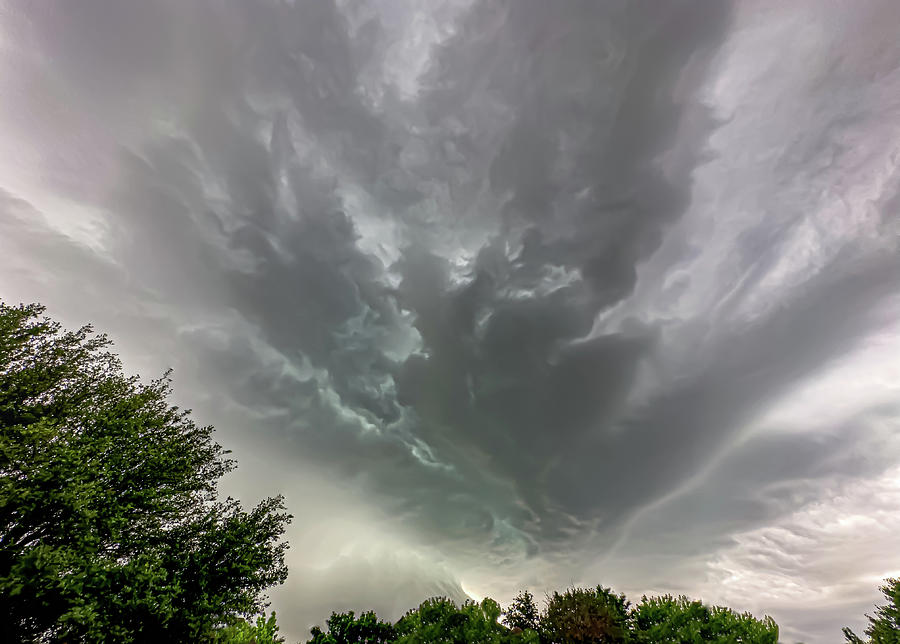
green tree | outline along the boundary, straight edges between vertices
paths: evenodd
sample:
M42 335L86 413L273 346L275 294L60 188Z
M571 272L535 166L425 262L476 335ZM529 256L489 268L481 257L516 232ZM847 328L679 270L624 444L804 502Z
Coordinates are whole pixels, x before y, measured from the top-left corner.
M564 593L555 592L548 600L547 605L541 620L541 631L542 639L552 644L576 644L580 643L613 644L628 641L627 609L629 605L624 595L617 595L607 588L598 585L595 589L585 589L577 588L568 590Z
M361 613L357 619L352 611L344 613L332 613L326 624L327 631L323 632L317 625L311 629L312 638L308 640L308 644L386 644L393 641L395 637L395 631L392 624L380 621L373 611Z
M398 644L538 644L538 634L531 630L514 632L498 623L501 613L499 604L488 597L480 603L468 601L458 608L451 600L444 598L432 598L424 602L416 609L410 611L399 620L396 626Z
M276 615L274 610L268 618L263 615L258 615L254 623L243 618L239 618L230 625L215 632L214 641L218 644L279 644L284 642L284 638L278 636L279 628L276 621Z
M115 641L122 642L201 641L212 638L215 628L233 623L236 617L261 612L266 588L287 578L281 536L289 519L281 497L268 498L247 512L233 499L218 500L216 482L235 465L212 439L212 428L196 426L188 413L169 404L169 375L148 384L123 374L119 360L107 350L111 342L88 327L68 332L44 317L40 305L10 307L0 302L0 640L7 642Z
M507 609L504 615L503 622L512 629L518 628L523 631L528 629L536 631L539 629L540 619L539 611L532 595L529 591L525 590L518 594Z
M887 603L877 607L874 615L866 615L869 623L865 631L869 638L869 644L900 644L900 578L889 578L880 589ZM865 641L848 628L843 628L846 641L852 644L864 644Z
M696 644L707 643L730 644L741 643L764 644L776 644L778 640L778 627L769 616L760 621L748 614L739 614L727 608L706 606L701 601L693 601L685 597L666 596L652 598L642 597L641 602L630 609L629 618L633 640L637 644Z

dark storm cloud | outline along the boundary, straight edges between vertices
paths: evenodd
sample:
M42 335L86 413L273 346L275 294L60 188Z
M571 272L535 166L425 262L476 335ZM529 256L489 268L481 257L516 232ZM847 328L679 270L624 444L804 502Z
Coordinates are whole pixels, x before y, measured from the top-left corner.
M230 81L250 90L267 82L283 108L262 114L239 95L204 96L204 111L180 133L130 152L108 208L121 215L117 258L143 281L178 302L223 300L259 329L263 339L300 370L304 359L323 376L275 386L265 374L232 378L238 401L280 409L272 424L291 418L303 448L330 460L338 471L357 472L407 518L434 538L491 540L495 518L560 537L570 519L553 515L557 504L567 507L572 490L547 489L547 472L558 467L567 444L595 433L627 390L636 363L652 342L652 332L643 329L571 343L589 332L596 313L631 292L636 263L656 245L663 223L677 217L686 202L688 165L679 181L664 178L653 162L682 119L673 95L690 57L694 66L723 33L728 16L723 4L713 13L686 2L662 12L639 6L574 5L571 14L550 12L540 3L475 6L428 71L422 99L428 118L411 154L390 152L410 145L408 132L361 102L342 16L321 3L259 10L238 30L258 47L246 68L264 75ZM414 230L455 224L420 219L421 201L434 200L435 176L449 169L439 156L446 149L465 150L440 112L470 93L475 122L462 121L463 137L480 138L479 101L495 95L507 124L487 131L495 145L463 154L458 166L487 171L450 187L462 197L489 190L495 210L479 214L498 223L462 281L450 281L448 261L429 247L428 232L413 238L399 263L391 267L357 247L358 233L339 196L345 170ZM419 351L401 361L383 353L391 337L417 332L421 339ZM296 152L292 125L312 137L331 167ZM392 160L400 166L392 185L420 186L403 196L382 189L382 176L393 173ZM484 76L466 80L466 58L481 46ZM543 293L539 290L552 270L567 272L569 283ZM235 377L255 363L247 356L226 361ZM204 174L222 191L221 201L209 203ZM493 13L495 33L480 32L484 12ZM388 270L402 278L396 290L387 287ZM520 537L532 553L541 534ZM210 33L200 28L186 40L204 42ZM404 329L403 310L412 312L415 330ZM155 253L164 247L173 261L161 262ZM236 357L247 343L234 338ZM610 40L598 42L596 32L610 33ZM502 63L520 61L511 71Z
M24 145L17 173L1 168L5 285L24 299L43 299L72 319L108 328L141 368L176 367L180 395L247 456L237 489L270 494L260 480L283 486L296 514L330 529L327 548L305 536L310 521L297 521L291 580L277 601L308 606L288 619L295 636L334 607L400 609L426 590L461 596L462 576L545 589L572 581L586 569L613 577L631 565L635 587L699 588L676 575L703 577L703 550L719 552L738 534L789 519L835 481L875 479L890 469L894 452L874 425L895 423L896 411L854 411L815 440L776 427L753 439L745 431L784 397L882 332L897 288L897 187L853 153L893 105L863 73L875 62L882 84L898 62L855 37L808 87L781 87L775 70L759 83L740 63L741 48L766 54L754 30L768 15L731 2L463 1L127 3L94 0L51 4L5 15L12 59L1 123ZM807 117L808 126L786 110L763 114L752 98L773 95ZM745 99L719 74L730 65L745 75ZM854 171L873 189L861 196L839 182ZM804 47L828 47L827 28L815 25ZM884 445L884 459L862 459L858 445ZM836 202L844 202L847 216L814 220ZM783 9L787 25L809 17ZM857 203L879 213L869 225ZM870 33L862 17L852 33Z
M846 262L836 261L831 271L805 285L805 293L796 297L790 308L777 310L716 350L716 360L696 377L621 419L616 431L591 433L584 441L566 444L568 456L558 471L559 488L581 492L572 494L565 500L582 512L596 504L596 489L614 490L617 480L630 480L628 495L619 495L598 506L607 515L626 512L654 499L700 467L775 396L851 348L856 340L877 328L879 321L865 314L896 289L895 277L900 269L895 253L858 263L849 258ZM610 459L607 467L591 470L591 455L602 453Z
M494 471L515 482L517 492L550 536L565 526L563 515L553 516L554 505L568 506L579 485L554 490L547 487L548 472L570 468L562 453L594 433L615 415L617 403L627 391L637 362L652 344L652 330L641 329L578 341L590 331L595 314L632 292L637 262L655 247L666 222L677 218L688 199L690 159L701 156L703 138L694 140L677 177L666 178L654 162L683 119L674 94L688 64L699 67L727 26L728 5L719 3L714 10L686 2L659 10L644 5L574 3L563 13L544 3L476 4L462 20L457 35L443 45L427 78L423 97L438 151L453 150L474 174L458 181L448 172L451 190L473 194L488 188L494 196L495 211L469 215L497 218L496 233L480 251L462 285L448 285L448 268L438 257L411 253L402 264L401 302L413 310L426 352L406 361L398 382L401 399L419 412L428 441L476 451ZM574 276L558 287L539 291L553 270ZM587 475L590 466L571 471L575 479Z

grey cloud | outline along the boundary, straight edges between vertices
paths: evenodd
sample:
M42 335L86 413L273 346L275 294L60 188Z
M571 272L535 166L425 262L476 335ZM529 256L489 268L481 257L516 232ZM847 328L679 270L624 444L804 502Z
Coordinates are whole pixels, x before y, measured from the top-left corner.
M530 469L543 470L541 462L522 467L522 456L508 449L512 427L525 454L540 454L551 459L562 439L589 430L600 418L604 397L610 399L627 388L630 338L618 349L616 338L588 341L591 351L566 350L564 344L588 332L594 312L629 291L634 269L626 270L624 288L599 285L596 280L616 275L616 264L636 262L617 250L579 250L583 214L574 208L571 237L534 251L534 242L515 261L498 255L481 263L500 264L500 276L485 269L458 295L451 295L438 267L432 283L425 283L421 302L408 285L409 272L422 281L431 269L415 264L416 248L411 248L401 270L406 276L398 292L400 306L412 307L428 360L415 356L398 372L399 402L411 404L420 422L412 431L452 467L464 467L453 459L469 459L473 450L499 462L505 453L519 462L502 465L505 474L522 484ZM378 399L353 384L361 368L375 370L372 376L390 379L396 369L378 354L378 323L397 324L398 312L378 282L384 267L355 248L356 234L329 185L308 181L304 166L273 168L270 152L240 128L241 122L213 112L191 130L202 159L229 192L228 213L213 215L233 220L227 247L247 251L256 268L232 275L230 303L260 326L267 341L288 357L308 356L314 366L327 368L331 385L346 404L360 400L363 411L383 413L393 422L401 415L396 403ZM207 282L200 275L223 270L197 225L175 234L159 227L165 221L191 220L168 190L170 182L160 181L145 167L123 191L134 203L117 201L113 205L137 215L140 222L151 222L148 210L159 210L167 219L154 218L152 234L183 241L168 279L174 285L181 271L194 275L206 289L220 279L211 273ZM601 252L585 273L602 292L599 300L580 283L537 298L506 302L493 291L539 282L533 274L540 265L576 263L587 252ZM277 171L288 173L300 212L275 215L274 186ZM335 345L340 335L333 331L371 310L358 350ZM517 15L518 5L511 5L510 28L513 38L523 37L514 30L537 20ZM311 432L309 445L348 455L348 447L326 448L330 436ZM198 165L188 142L172 141L188 159L183 166ZM488 316L483 339L474 338L474 315ZM432 403L404 389L409 380L418 380ZM548 47L533 54L553 68L556 51ZM492 165L495 169L511 163L505 143ZM295 99L302 119L319 109ZM594 387L602 388L605 379L611 388L598 403ZM415 373L416 365L425 365L439 380ZM282 400L276 403L309 415L310 410ZM597 107L616 112L616 100L604 100ZM276 156L290 157L293 151L283 143ZM466 411L473 390L478 392L474 410ZM336 84L344 83L346 74L338 64ZM442 439L433 424L454 432ZM577 17L602 22L605 13ZM514 127L509 140L514 142L525 130ZM173 152L149 152L172 162ZM242 118L259 123L261 117L248 111ZM141 259L133 247L126 252L131 262ZM406 481L390 493L405 494ZM585 33L579 32L583 48L590 45ZM287 128L283 120L276 120L273 130ZM462 345L468 344L473 354L468 361ZM429 516L443 530L442 516ZM532 357L516 355L526 345ZM466 496L472 493L469 483L460 485ZM452 505L446 504L447 517L456 516ZM339 422L318 417L325 427ZM509 509L487 508L488 516ZM440 328L428 329L430 315ZM534 266L535 253L547 255ZM522 492L537 503L535 491ZM443 483L436 486L435 493L444 494ZM272 395L261 388L256 396Z
M652 512L641 514L630 528L627 543L620 544L624 554L629 550L638 553L650 544L640 544L644 540L659 540L659 535L680 516L690 516L689 539L683 534L669 540L670 556L692 557L708 552L718 545L730 542L732 534L782 519L794 511L818 500L823 485L841 482L876 479L893 465L891 443L871 430L872 421L895 418L897 409L877 409L855 414L852 418L825 422L821 430L812 436L782 430L748 437L742 441L740 448L728 453L700 481L688 482L688 488L655 505ZM650 582L659 586L659 579Z
M282 629L300 636L308 633L311 626L321 625L332 612L351 610L357 613L373 609L381 619L396 620L427 597L444 596L460 603L469 598L449 573L415 557L406 557L389 551L360 555L343 555L334 563L321 568L294 567L295 573L275 597L284 597L294 608L279 612L278 617Z
M620 420L622 426L617 433L589 436L586 441L567 444L571 456L559 472L558 485L564 490L585 490L582 508L587 509L596 499L593 489L614 489L616 481L626 478L631 482L628 493L599 505L605 514L615 516L617 501L625 512L652 500L700 467L730 439L729 432L739 432L771 399L825 363L851 348L855 338L864 337L876 320L867 320L865 313L895 289L894 277L899 267L894 254L861 263L842 262L805 286L790 305L744 331L740 337L728 337L726 346L717 348L717 359L703 373ZM590 456L599 453L609 454L612 467L590 470ZM578 495L571 492L564 497L570 503L577 503Z
M475 6L437 58L424 99L431 122L452 132L452 121L461 121L462 141L449 140L454 151L463 150L467 168L483 168L496 199L500 237L482 250L465 287L450 287L442 261L425 255L407 257L402 267L401 301L417 313L416 323L428 355L409 359L398 383L401 399L417 408L430 441L451 430L453 443L467 442L514 482L535 513L552 512L559 499L547 497L547 471L572 465L561 454L583 435L592 433L613 415L612 403L626 393L634 367L652 343L652 329L643 338L611 336L571 344L589 332L595 314L629 294L636 280L635 264L656 245L663 222L677 216L686 201L687 182L669 183L651 164L681 120L672 95L688 57L714 45L728 20L726 4L711 13L687 2L660 13L646 7L579 4L563 17L541 2ZM573 271L572 282L542 295L533 291L553 269ZM498 135L496 121L484 121L485 113L501 109L507 113ZM519 244L522 250L512 256L490 249ZM474 191L475 179L467 176L458 191ZM592 468L579 463L571 475L581 477ZM567 485L562 495L569 502L579 486ZM482 96L502 105L477 104ZM609 41L597 40L596 33L609 33ZM640 70L653 65L652 78ZM671 67L653 64L663 58ZM650 129L661 133L643 139Z

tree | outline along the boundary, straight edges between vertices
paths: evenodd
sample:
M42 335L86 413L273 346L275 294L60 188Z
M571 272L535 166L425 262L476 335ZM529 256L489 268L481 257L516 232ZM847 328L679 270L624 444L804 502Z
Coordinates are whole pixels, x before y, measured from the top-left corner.
M627 613L628 605L624 595L617 595L607 588L598 585L595 589L571 589L562 594L555 592L549 599L541 621L541 638L552 644L578 643L614 644L627 641L628 635Z
M880 590L887 601L884 605L876 606L875 615L866 615L869 622L865 632L869 637L869 644L900 644L900 578L888 578ZM843 628L846 641L852 644L864 644L864 640L858 636L849 628Z
M639 644L695 644L708 643L730 644L741 643L764 644L776 644L778 640L778 627L770 617L758 620L748 614L739 614L727 608L706 606L701 601L693 601L685 597L666 596L649 598L644 596L639 604L633 606L629 613L629 620L634 643Z
M536 631L539 629L540 615L532 594L526 590L521 592L515 597L504 615L504 624L513 629L517 628L523 631L529 629Z
M480 603L468 601L458 608L451 600L444 598L434 598L424 601L417 609L409 611L396 624L397 644L538 644L538 635L533 631L514 632L499 624L501 611L498 603L488 597Z
M212 428L195 425L189 413L167 403L172 388L168 374L148 384L124 375L119 360L107 350L111 342L88 327L66 332L42 315L44 308L37 305L11 307L0 302L0 640L11 642L113 641L122 642L201 641L212 638L215 628L232 624L238 616L258 613L264 606L264 589L287 578L281 536L290 519L281 497L268 498L247 512L233 499L218 500L216 482L236 465L212 438Z
M380 621L372 611L361 613L357 619L352 611L344 613L332 613L326 624L327 632L323 632L317 625L311 629L312 638L308 640L308 644L387 644L394 641L395 635L394 627L389 623Z
M539 614L531 593L523 591L515 598L504 616L505 627L499 623L501 612L498 604L488 597L479 603L467 601L459 607L450 599L439 597L428 599L402 617L395 626L378 621L374 613L364 613L357 619L353 612L333 613L327 624L327 633L315 626L308 644L562 644L585 643L662 644L777 644L779 628L769 616L759 620L747 613L740 614L723 607L711 607L685 597L643 597L639 604L631 606L624 596L598 585L595 589L573 589L551 595L544 611Z
M240 618L230 625L216 631L213 639L218 644L279 644L284 642L284 638L277 635L279 628L276 621L276 615L274 610L268 618L263 615L257 616L255 624L246 619Z

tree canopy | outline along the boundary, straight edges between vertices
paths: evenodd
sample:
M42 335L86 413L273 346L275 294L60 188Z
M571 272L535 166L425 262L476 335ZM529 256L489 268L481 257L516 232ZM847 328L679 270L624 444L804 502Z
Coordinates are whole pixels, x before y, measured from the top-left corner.
M858 636L849 628L843 628L845 640L851 644L900 644L900 578L889 578L880 589L886 601L884 605L876 606L875 615L867 615L868 623L865 633L869 639L865 640Z
M540 617L540 613L533 596L529 591L524 590L517 595L505 612L503 622L512 629L518 629L523 630L530 629L535 631L539 631Z
M312 639L308 640L312 644L387 644L395 641L396 631L392 624L378 620L374 612L370 611L362 613L357 618L353 611L342 613L333 613L327 621L325 632L316 626L311 629Z
M487 598L479 603L469 600L460 606L445 597L431 598L408 612L394 625L379 621L373 612L364 613L357 619L352 612L331 615L325 632L314 626L309 644L512 644L600 644L611 643L634 644L777 644L779 628L771 618L759 619L721 607L712 607L684 597L643 597L640 603L632 606L624 596L598 585L595 589L574 588L548 596L543 610L539 610L530 592L522 591L503 614L495 600Z
M546 609L541 620L541 628L545 641L551 644L579 644L583 643L616 644L628 641L628 603L623 595L617 595L607 588L598 585L595 589L576 588L567 590L563 593L555 592L548 599Z
M236 465L212 438L212 427L195 425L188 412L168 403L172 385L168 374L147 384L124 374L119 359L109 351L110 341L87 326L73 332L44 317L41 305L9 306L0 302L0 639L7 642L115 641L120 642L200 641L213 638L216 629L264 608L264 589L285 579L283 531L290 519L280 496L268 498L247 512L235 499L218 499L216 482Z
M538 635L533 631L512 630L500 625L501 609L498 603L488 597L479 603L468 601L459 607L447 598L434 598L425 601L416 609L410 611L399 620L396 626L398 644L460 643L477 642L485 644L538 644Z
M778 640L778 627L770 617L759 620L747 613L739 614L727 608L708 606L699 601L666 595L661 597L642 597L641 602L633 607L630 613L632 640L636 644L668 644L697 643L736 644L741 643L764 644L776 644Z

